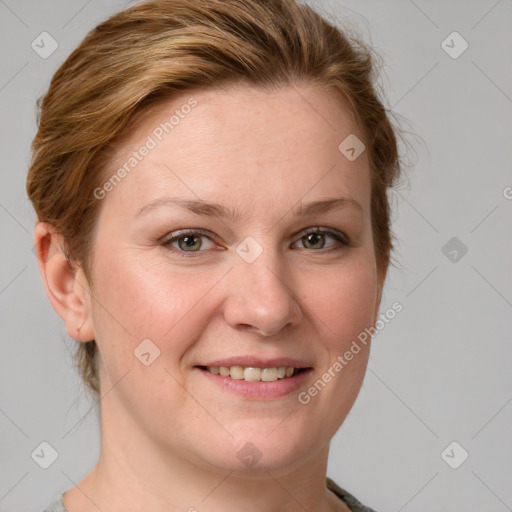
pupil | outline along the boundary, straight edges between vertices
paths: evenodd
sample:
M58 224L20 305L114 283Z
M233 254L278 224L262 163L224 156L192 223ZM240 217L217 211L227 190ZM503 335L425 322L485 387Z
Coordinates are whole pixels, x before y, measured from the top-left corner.
M312 233L308 235L307 234L308 242L308 243L312 243L312 245L314 245L320 240L322 236L321 234ZM315 241L316 239L316 242Z
M190 236L186 236L181 238L183 239L181 240L185 240L185 244L187 248L192 248L194 245L194 240L195 242L198 238L199 237Z

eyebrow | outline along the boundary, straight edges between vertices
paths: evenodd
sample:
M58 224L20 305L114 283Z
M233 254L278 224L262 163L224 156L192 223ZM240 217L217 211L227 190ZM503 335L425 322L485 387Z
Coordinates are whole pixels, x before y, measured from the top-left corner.
M139 209L136 214L136 217L162 206L176 206L191 211L195 214L229 219L236 223L240 218L239 213L221 204L192 199L188 199L161 197L150 202ZM363 213L363 207L354 199L345 197L341 197L315 201L292 208L292 213L298 217L326 213L335 209L354 208Z

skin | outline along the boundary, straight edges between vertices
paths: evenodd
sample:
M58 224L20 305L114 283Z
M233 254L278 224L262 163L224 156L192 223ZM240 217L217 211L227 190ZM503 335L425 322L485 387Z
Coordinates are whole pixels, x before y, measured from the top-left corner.
M99 462L88 475L63 497L69 512L129 510L178 511L247 511L344 510L348 508L325 487L329 443L357 398L367 365L369 348L365 348L305 406L299 403L296 392L274 400L246 400L213 386L194 366L219 358L247 354L265 357L293 356L311 361L315 370L299 391L307 389L345 352L363 329L376 323L383 280L377 272L370 218L370 170L366 152L351 163L337 148L350 133L363 136L345 106L333 95L304 86L288 87L270 92L245 86L188 92L163 104L136 124L106 173L109 178L163 121L191 97L199 104L102 200L92 261L92 283L88 283L81 269L72 270L59 249L63 242L50 225L37 223L34 237L41 251L40 268L49 298L66 325L68 334L81 342L95 339L100 353L102 446ZM160 197L198 198L236 209L239 221L198 215L177 207L160 206L136 217L137 210ZM347 196L360 204L306 217L295 217L291 211L301 203ZM182 229L203 229L212 233L211 240L202 236L188 252L184 240L172 243L175 253L161 244L164 236ZM339 231L350 237L352 246L344 246L329 235L308 241L303 230L318 227ZM133 354L143 339L151 339L161 355L146 367ZM250 264L237 254L236 247L250 235L264 251ZM253 467L245 467L236 454L247 442L252 442L263 456Z

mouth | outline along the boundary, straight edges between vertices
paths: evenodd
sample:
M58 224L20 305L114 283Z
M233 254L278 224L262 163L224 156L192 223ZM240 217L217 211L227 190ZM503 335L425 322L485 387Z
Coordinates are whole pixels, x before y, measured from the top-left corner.
M196 367L213 375L217 375L234 380L242 380L248 382L275 382L279 380L284 380L292 378L303 372L310 371L311 367L301 368L290 366L258 367L252 366L198 366Z
M285 399L292 396L302 387L308 384L314 371L313 367L298 361L287 359L281 359L273 361L263 361L252 358L236 358L236 360L215 361L207 365L198 365L194 367L197 372L204 377L208 386L212 385L223 392L235 395L246 400L269 402L267 400ZM291 365L295 362L295 366Z

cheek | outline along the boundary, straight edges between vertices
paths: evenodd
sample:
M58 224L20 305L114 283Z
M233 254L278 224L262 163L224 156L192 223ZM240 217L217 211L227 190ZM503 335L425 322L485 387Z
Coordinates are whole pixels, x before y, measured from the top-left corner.
M320 282L326 283L324 287L314 289L310 279L308 284L310 291L306 299L308 305L315 313L314 318L322 347L323 355L317 378L310 388L304 389L299 401L312 415L324 416L323 428L326 435L332 436L346 417L357 397L363 381L368 361L371 338L366 330L372 325L375 316L377 285L374 265L371 256L351 259L350 264L342 268L329 270L329 279L324 275Z
M346 343L353 339L373 322L375 314L377 286L375 267L370 257L364 258L355 256L342 266L319 270L314 274L309 273L303 277L304 303L314 312L313 321L320 326L323 326L326 336L333 348L337 348L341 350Z
M209 319L205 310L207 302L201 300L215 285L224 270L198 273L171 263L164 258L151 258L144 254L138 254L134 256L110 253L109 259L102 259L102 264L97 266L94 308L94 326L102 354L111 356L111 362L124 366L128 363L133 363L133 352L143 340L149 339L162 351L158 366L170 367L176 365L176 360L207 326Z

